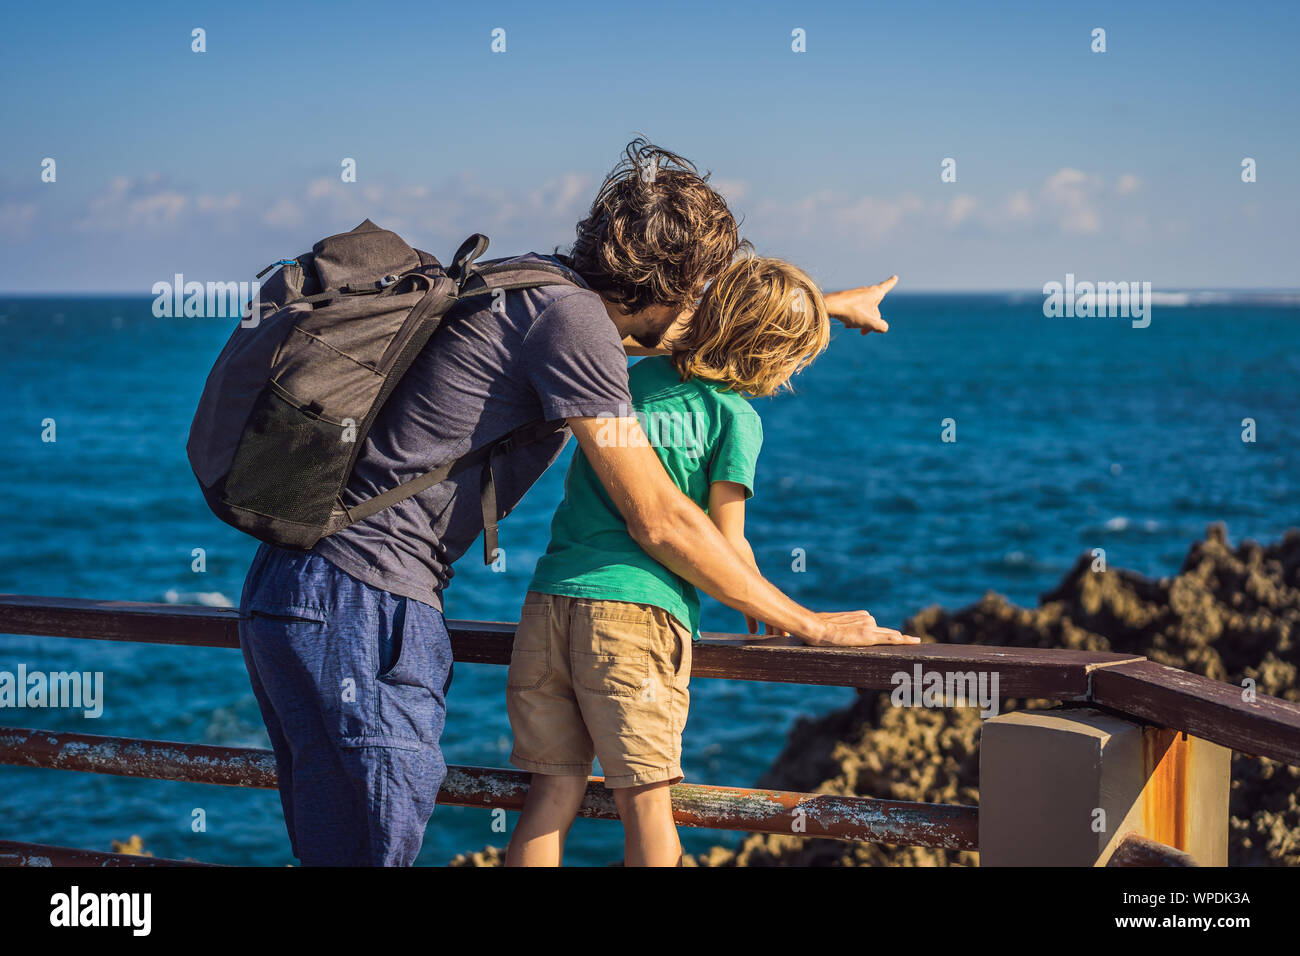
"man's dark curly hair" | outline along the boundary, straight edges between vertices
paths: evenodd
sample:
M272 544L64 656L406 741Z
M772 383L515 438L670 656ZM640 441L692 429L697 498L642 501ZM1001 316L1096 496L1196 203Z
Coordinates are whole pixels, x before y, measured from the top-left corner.
M577 238L566 261L598 292L630 314L651 306L689 307L698 299L708 282L731 262L739 247L738 226L724 199L706 184L710 174L700 175L693 163L640 137L628 144L621 162L607 175L586 218L577 224Z

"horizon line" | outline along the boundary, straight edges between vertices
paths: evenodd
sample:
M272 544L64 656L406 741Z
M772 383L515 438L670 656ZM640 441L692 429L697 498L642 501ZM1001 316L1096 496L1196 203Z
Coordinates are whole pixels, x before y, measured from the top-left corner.
M1244 295L1289 295L1300 296L1300 286L1197 287L1153 287L1151 293L1165 295L1231 294ZM111 290L13 290L0 289L0 297L50 298L69 297L133 298L148 299L157 298L154 292ZM915 295L1044 295L1043 289L1032 287L991 287L987 288L938 288L918 289L902 288L889 292L889 298L900 298Z

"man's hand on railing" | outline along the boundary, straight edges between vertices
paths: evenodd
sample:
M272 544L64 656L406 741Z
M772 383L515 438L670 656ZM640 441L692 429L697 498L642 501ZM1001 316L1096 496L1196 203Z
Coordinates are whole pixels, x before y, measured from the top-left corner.
M903 634L896 630L880 627L869 612L862 610L843 612L823 612L815 615L822 628L820 634L807 636L800 635L801 640L808 644L816 646L869 646L883 644L920 644L920 638Z

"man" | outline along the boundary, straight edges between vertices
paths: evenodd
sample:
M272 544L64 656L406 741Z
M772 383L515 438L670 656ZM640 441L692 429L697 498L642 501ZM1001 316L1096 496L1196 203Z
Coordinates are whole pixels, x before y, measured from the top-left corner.
M851 645L915 641L880 627L866 611L817 614L797 604L755 572L724 539L704 512L675 487L633 419L617 422L612 432L630 439L614 447L600 440L618 409L630 410L625 352L653 349L738 251L737 224L723 200L685 159L636 139L602 186L568 256L556 258L585 283L512 292L495 311L490 303L444 322L388 400L362 447L344 504L357 503L538 419L566 421L568 429L505 454L493 468L499 515L506 516L560 452L570 429L641 547L667 568L736 610L814 643ZM409 865L416 857L446 769L439 746L452 670L451 647L440 609L452 566L483 530L478 469L471 469L325 539L309 553L262 546L249 570L241 603L240 638L249 675L276 754L280 793L293 851L305 865ZM876 308L893 281L827 297L828 308L864 331L886 328Z

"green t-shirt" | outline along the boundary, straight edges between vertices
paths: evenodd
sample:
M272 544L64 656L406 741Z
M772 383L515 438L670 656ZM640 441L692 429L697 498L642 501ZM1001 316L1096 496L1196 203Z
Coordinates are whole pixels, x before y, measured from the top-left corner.
M565 495L552 521L550 545L539 561L528 588L541 593L648 604L662 608L698 635L700 604L696 589L646 555L630 536L623 519L579 448L565 478ZM709 487L713 481L736 481L752 497L755 466L762 442L761 418L744 397L710 381L696 378L683 383L668 356L645 357L630 368L629 381L636 416L672 480L687 496L707 510ZM624 445L628 438L612 427L597 439Z

